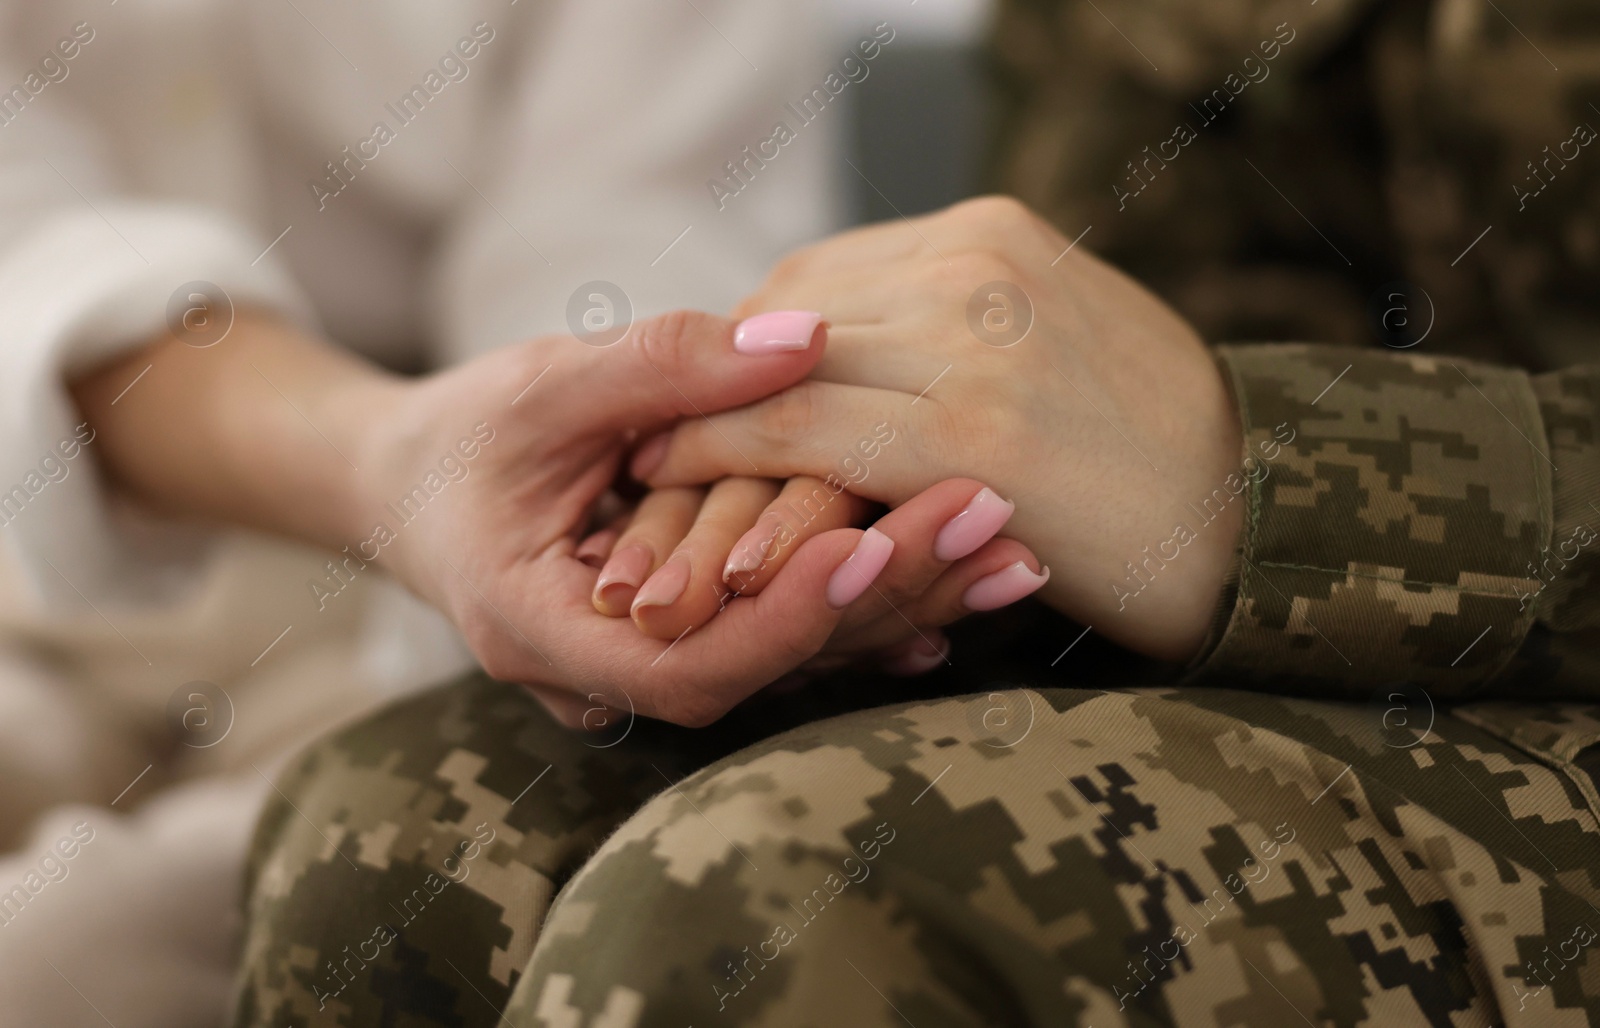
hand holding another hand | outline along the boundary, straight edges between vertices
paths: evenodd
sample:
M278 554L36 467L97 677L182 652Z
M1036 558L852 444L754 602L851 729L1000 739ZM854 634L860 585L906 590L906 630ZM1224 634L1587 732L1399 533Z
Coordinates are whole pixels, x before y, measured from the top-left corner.
M767 474L824 476L870 427L887 422L897 439L853 490L875 501L897 506L937 481L963 476L984 481L1017 506L1007 533L1028 546L1056 572L1040 594L1060 611L1135 650L1170 661L1190 658L1203 640L1241 527L1243 501L1227 484L1239 471L1242 444L1238 419L1219 371L1194 331L1155 296L1067 240L1014 200L975 200L930 216L861 229L799 251L783 262L737 313L805 307L823 312L831 324L829 349L807 381L750 406L679 424L667 444L643 447L633 471L655 487L692 485L739 473L753 460ZM1205 505L1219 490L1232 501Z
M960 616L973 583L1006 566L1037 562L1021 544L993 538L1006 518L989 516L979 533L958 533L957 546L935 546L940 527L984 488L978 481L942 482L861 532L865 505L842 488L734 477L704 489L665 490L649 495L628 524L583 540L592 510L616 477L630 440L678 421L764 397L803 377L822 355L827 332L814 319L791 319L784 338L735 342L733 323L707 315L675 314L637 324L614 346L599 349L561 336L503 349L451 370L395 387L372 406L383 412L363 435L361 488L343 534L370 541L363 550L451 616L490 675L529 686L559 716L575 724L596 702L683 724L703 725L828 647L836 657L904 647L904 658L925 667L943 658L936 626ZM783 545L735 546L778 499L815 513L795 522ZM439 470L469 432L476 441L470 471L453 478ZM737 599L722 577L732 556ZM408 499L425 508L410 518Z
M972 612L1002 607L1036 590L1048 577L1030 551L1013 540L996 538L1014 509L977 481L959 478L940 482L874 521L868 505L838 484L801 475L782 484L762 479L726 478L705 489L664 489L651 492L621 526L594 534L576 552L600 568L593 601L600 612L616 618L631 617L642 633L668 642L708 623L736 599L760 596L807 541L829 531L869 524L855 553L828 581L825 597L830 606L842 609L842 618L809 668L820 669L862 660L877 661L894 673L917 673L942 664L948 647L940 629Z

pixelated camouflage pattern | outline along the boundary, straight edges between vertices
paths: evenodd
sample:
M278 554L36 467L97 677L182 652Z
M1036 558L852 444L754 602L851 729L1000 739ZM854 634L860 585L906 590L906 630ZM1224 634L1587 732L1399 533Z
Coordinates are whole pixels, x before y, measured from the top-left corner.
M477 677L384 712L314 747L277 783L279 795L259 824L249 866L248 931L237 1023L285 1026L380 1024L493 1024L532 949L534 934L558 884L570 876L608 832L666 782L705 762L711 736L682 739L672 748L650 747L663 725L641 721L630 732L629 754L649 753L648 761L618 762L594 746L605 741L563 731L536 715L523 691Z
M1248 524L1199 679L1302 695L1359 697L1387 680L1420 683L1441 701L1481 698L1592 702L1600 687L1600 145L1600 6L1577 0L1525 0L1509 7L1470 0L1323 0L1315 5L1268 0L1077 3L1070 0L1006 0L992 48L1007 87L1007 142L996 168L1000 188L1025 200L1087 245L1154 288L1213 341L1322 344L1221 347L1218 355L1241 408L1249 451L1294 432L1264 479L1249 488ZM1510 739L1551 733L1584 720L1565 706L1523 727L1533 708L1514 701L1482 719ZM1542 748L1592 794L1591 776L1569 762L1594 740L1576 727L1570 739ZM1425 331L1397 340L1382 323L1395 289Z
M1600 539L1590 546L1579 546L1589 531L1600 530L1600 426L1600 367L1590 366L1533 377L1532 382L1538 396L1552 463L1555 499L1554 526L1551 535L1553 554L1541 552L1539 560L1552 559L1552 573L1538 600L1539 624L1550 632L1564 634L1600 630L1600 605L1595 599L1600 592ZM1600 675L1591 675L1588 682L1600 681ZM1578 647L1565 647L1577 654ZM1590 653L1600 649L1591 644Z
M250 888L251 925L238 1025L508 1025L512 1028L903 1025L1580 1025L1600 1016L1600 838L1593 808L1560 773L1466 719L1441 713L1397 737L1373 708L1208 688L1082 689L1053 684L917 700L816 721L780 705L717 735L656 725L605 750L587 748L514 689L474 676L423 696L319 744L286 779L258 837ZM483 823L496 833L447 909L426 909L326 1013L310 999L305 977L416 888L416 878ZM926 686L971 687L972 680L947 671ZM740 748L789 719L795 727Z
M1367 694L1375 683L1391 677L1421 684L1442 700L1481 692L1516 652L1534 621L1539 581L1528 573L1551 532L1550 478L1537 402L1524 372L1453 358L1298 345L1269 347L1224 347L1220 358L1241 408L1248 453L1269 454L1249 491L1231 622L1207 660L1206 674L1244 675L1277 692Z
M1542 372L1595 361L1600 305L1600 153L1593 144L1561 147L1581 124L1600 130L1600 8L1586 0L1521 0L1512 6L1469 0L1240 0L1236 2L1005 0L991 49L1006 84L1006 132L995 183L1047 215L1071 239L1093 224L1084 244L1154 288L1212 340L1379 345L1371 307L1383 286L1402 280L1427 291L1435 318L1423 352L1460 354ZM1166 161L1160 143L1187 123L1196 137Z

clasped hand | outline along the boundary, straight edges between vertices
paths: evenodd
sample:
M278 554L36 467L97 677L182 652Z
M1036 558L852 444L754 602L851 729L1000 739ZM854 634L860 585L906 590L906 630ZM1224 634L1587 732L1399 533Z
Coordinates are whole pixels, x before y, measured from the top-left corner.
M568 721L579 721L591 698L683 724L703 724L805 662L887 656L903 671L942 660L941 624L1034 591L1063 613L1136 651L1182 661L1201 645L1239 529L1237 511L1209 525L1131 606L1118 588L1191 498L1207 495L1239 466L1239 423L1218 370L1191 328L1160 301L1010 200L983 199L917 220L860 229L795 253L736 312L743 326L707 315L676 314L639 324L614 348L549 338L488 356L411 386L372 462L399 483L463 428L452 417L505 392L499 433L445 515L419 529L423 544L397 548L391 565L412 587L451 613L490 675L527 685ZM593 513L624 463L654 490L610 524L593 525ZM979 314L1004 306L1027 330L995 336ZM546 377L514 404L511 395L538 375Z

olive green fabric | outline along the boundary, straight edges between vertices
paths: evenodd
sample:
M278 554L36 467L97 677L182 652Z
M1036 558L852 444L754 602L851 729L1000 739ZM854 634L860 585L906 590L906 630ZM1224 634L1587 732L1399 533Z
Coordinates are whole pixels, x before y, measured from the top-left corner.
M780 703L762 704L713 733L643 724L606 749L556 726L519 690L474 676L405 703L317 745L283 780L254 850L240 1025L510 1025L514 1026L865 1025L1553 1024L1599 1016L1596 818L1562 775L1475 725L1443 713L1398 732L1394 706L1345 705L1206 688L1089 689L1050 684L912 701L813 721ZM712 756L789 719L800 723L695 769ZM965 684L953 670L927 684Z

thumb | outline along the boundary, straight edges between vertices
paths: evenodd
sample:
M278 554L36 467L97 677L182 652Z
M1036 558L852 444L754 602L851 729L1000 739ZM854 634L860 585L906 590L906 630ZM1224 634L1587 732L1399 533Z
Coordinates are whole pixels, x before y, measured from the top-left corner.
M560 361L551 370L567 380L546 395L563 397L554 414L573 428L605 431L652 430L682 419L745 405L773 394L805 378L821 359L827 332L820 313L803 311L778 311L757 315L740 322L702 312L675 311L637 322L613 346L595 347L573 338L562 342L576 359Z

